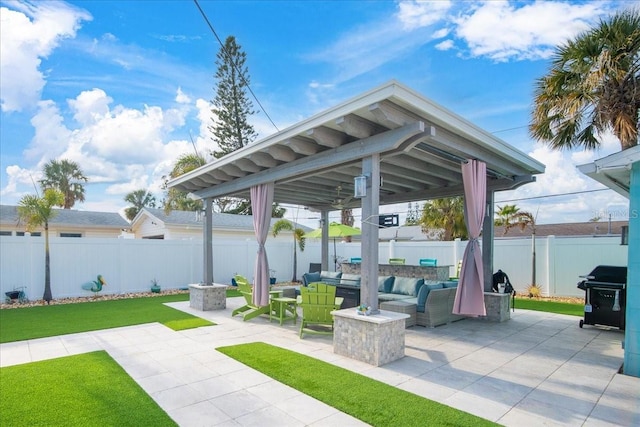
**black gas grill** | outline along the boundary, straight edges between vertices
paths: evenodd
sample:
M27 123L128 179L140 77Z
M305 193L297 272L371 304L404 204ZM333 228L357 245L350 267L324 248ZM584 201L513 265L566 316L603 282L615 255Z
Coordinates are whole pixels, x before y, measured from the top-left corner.
M585 296L584 319L580 319L579 326L582 328L584 324L593 325L601 325L617 327L621 329L625 328L626 289L627 273L627 267L601 265L597 267L585 276L579 276L585 279L579 282L577 287L585 291Z

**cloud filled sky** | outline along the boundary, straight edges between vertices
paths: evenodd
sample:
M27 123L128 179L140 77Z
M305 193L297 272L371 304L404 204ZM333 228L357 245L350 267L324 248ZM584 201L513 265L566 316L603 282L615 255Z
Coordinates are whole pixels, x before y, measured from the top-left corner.
M639 5L629 1L468 1L328 2L212 1L200 0L200 4L221 39L233 34L246 53L252 88L264 109L250 119L261 138L277 132L269 118L281 129L394 78L497 136L545 164L546 172L533 184L496 195L497 204L512 203L537 214L539 223L584 221L627 203L611 191L590 191L602 188L574 167L619 150L618 141L606 135L598 152L554 151L530 138L527 131L535 81L546 72L554 47L620 9ZM146 187L162 200L162 176L168 173L178 156L196 149L203 154L215 149L208 127L212 120L209 101L214 97L215 56L220 46L193 1L0 1L0 203L15 205L24 194L34 193L33 180L37 180L46 161L63 158L78 162L87 177L86 202L75 205L82 210L119 211L126 207L125 194ZM313 227L318 224L309 213L289 208L289 215ZM407 206L393 206L382 211L403 213Z

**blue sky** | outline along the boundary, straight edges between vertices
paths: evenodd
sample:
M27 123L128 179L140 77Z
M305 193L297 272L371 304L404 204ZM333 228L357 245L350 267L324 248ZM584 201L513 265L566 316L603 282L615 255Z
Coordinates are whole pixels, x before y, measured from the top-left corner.
M600 151L555 152L531 139L527 132L535 80L545 74L554 47L620 9L639 5L629 1L518 1L460 2L370 1L199 1L200 5L222 40L233 34L246 53L252 89L265 109L250 119L261 138L277 132L266 115L281 129L394 78L543 162L548 170L536 183L496 195L498 202L511 200L522 209L537 213L539 223L584 221L613 212L614 219L623 219L624 199L609 190L554 197L545 196L602 189L574 167L619 150L619 143L610 135L604 135ZM43 165L54 157L77 161L90 180L86 187L86 202L75 205L80 210L119 211L126 207L124 196L131 191L146 187L162 200L161 182L179 155L193 151L192 137L201 153L215 149L207 127L212 121L209 102L214 96L215 56L220 47L193 1L0 1L0 142L0 203L15 205L24 194L33 193ZM318 224L304 211L297 219L313 227ZM403 213L407 206L393 206L382 211Z

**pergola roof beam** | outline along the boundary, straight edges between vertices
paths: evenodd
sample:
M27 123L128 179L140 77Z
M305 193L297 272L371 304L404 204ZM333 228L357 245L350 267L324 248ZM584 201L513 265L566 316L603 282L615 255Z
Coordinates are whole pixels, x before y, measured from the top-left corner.
M365 156L392 150L407 140L417 136L422 136L426 126L421 122L417 122L370 137L365 140L358 141L319 153L314 156L304 158L244 177L195 192L196 196L203 198L224 196L260 184L294 177L321 169L331 168L339 164L357 161Z
M345 133L327 127L321 126L307 131L307 136L315 140L319 144L326 147L335 148L348 143L349 139Z
M283 141L283 145L287 146L294 152L302 155L307 156L315 154L320 151L317 144L311 140L305 138L299 137L292 137Z
M346 134L359 139L364 139L381 132L385 130L383 127L373 123L354 114L350 114L339 118L336 121L336 125L343 129Z
M379 123L391 129L406 125L406 124L422 120L420 117L387 100L385 100L370 105L369 110Z

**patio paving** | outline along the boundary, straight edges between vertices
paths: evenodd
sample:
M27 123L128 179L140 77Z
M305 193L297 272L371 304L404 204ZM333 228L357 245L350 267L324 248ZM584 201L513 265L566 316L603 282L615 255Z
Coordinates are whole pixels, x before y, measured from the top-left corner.
M612 328L578 327L579 318L516 309L511 320L500 324L468 319L432 329L415 326L406 330L406 357L378 368L334 354L332 337L314 336L298 339L298 325L271 323L264 316L244 323L240 317L231 318L231 311L243 302L243 298L230 298L225 310L204 312L191 309L188 302L170 303L172 307L213 321L218 325L177 332L156 323L5 344L0 345L0 367L105 349L180 426L360 426L366 424L243 365L214 350L220 346L262 341L320 359L422 396L508 426L640 426L640 378L617 374L624 358L620 343L624 332ZM428 413L423 423L428 426Z

